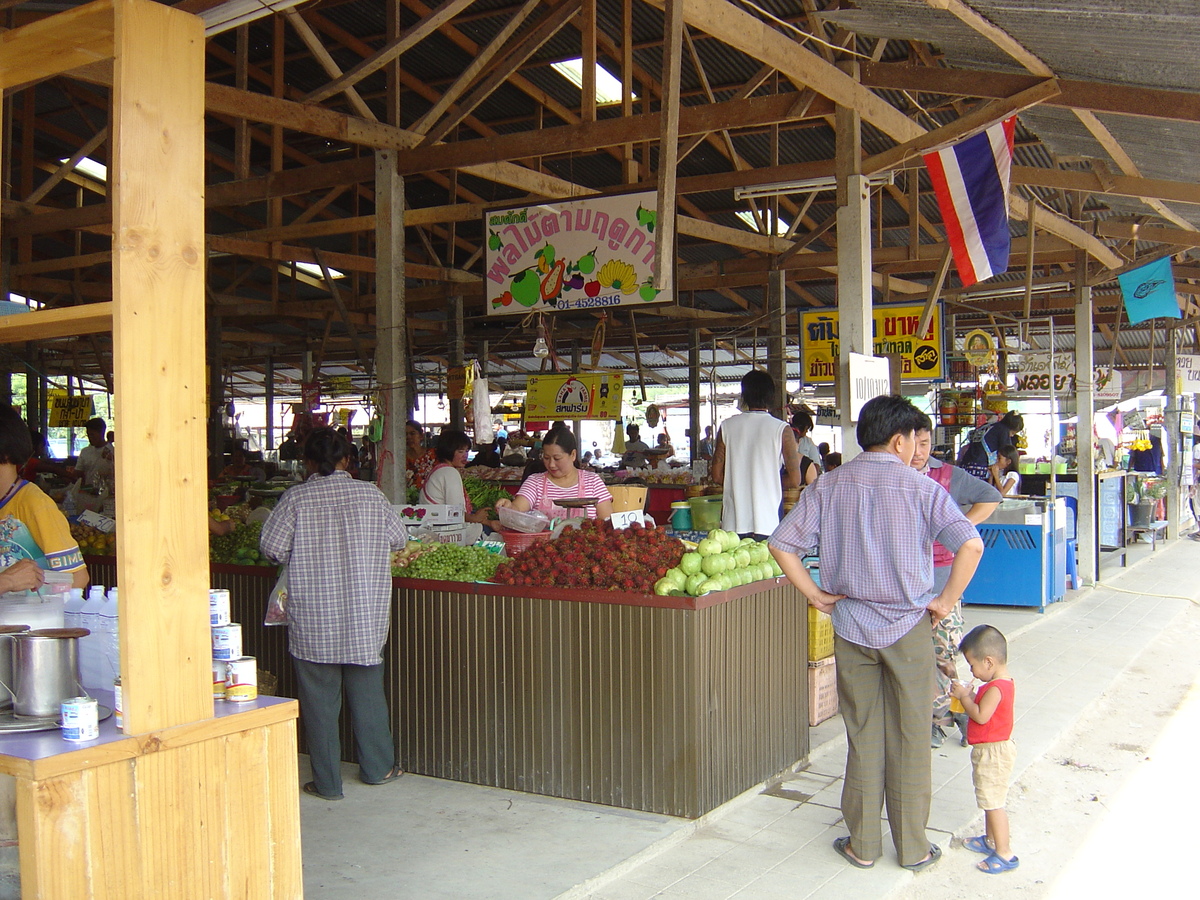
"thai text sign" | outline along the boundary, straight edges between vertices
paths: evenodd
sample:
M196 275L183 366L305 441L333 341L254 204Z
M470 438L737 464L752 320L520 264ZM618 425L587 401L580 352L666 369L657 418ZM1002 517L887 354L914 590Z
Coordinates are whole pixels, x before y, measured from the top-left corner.
M868 401L878 396L889 394L891 390L889 361L885 358L871 356L855 353L849 353L849 362L851 422L857 422L862 408Z
M620 418L623 389L623 375L619 373L552 375L530 375L527 381L526 421L538 421L579 419L608 420Z
M49 414L49 427L83 427L94 415L94 403L91 395L69 395L64 391L49 391L48 396L50 405Z
M656 241L656 192L640 192L616 196L592 197L488 211L483 218L486 238L485 273L485 301L488 315L524 314L533 311L575 310L668 301L670 295L659 290L654 268Z
M1015 387L1009 388L1008 393L1042 396L1049 396L1053 382L1053 392L1057 395L1074 395L1077 391L1075 357L1073 353L1054 353L1052 371L1050 353L1024 353L1015 365ZM1122 379L1120 371L1114 369L1097 367L1093 369L1094 400L1115 401L1121 399Z
M1200 393L1200 356L1194 355L1176 355L1176 384L1175 393Z
M872 356L899 356L901 360L901 378L906 381L942 380L943 374L942 325L940 311L932 317L925 335L916 335L923 312L923 305L889 305L875 307L873 311L873 329ZM833 383L838 369L839 348L838 313L832 310L806 312L801 315L801 382L810 384Z

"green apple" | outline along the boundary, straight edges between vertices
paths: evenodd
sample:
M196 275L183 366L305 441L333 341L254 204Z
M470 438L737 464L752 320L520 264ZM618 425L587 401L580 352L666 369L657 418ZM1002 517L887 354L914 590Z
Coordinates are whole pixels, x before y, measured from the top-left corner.
M668 570L663 579L668 581L677 589L682 589L686 583L687 574L680 567L675 567Z
M721 553L723 548L720 541L711 537L707 537L699 542L697 547L697 551L702 558Z
M698 572L688 576L685 589L689 595L696 596L701 593L700 586L710 578L702 572Z
M773 576L778 577L784 574L777 561L773 558L769 562Z
M702 594L715 591L725 590L719 577L710 577L703 582L699 588L699 593Z
M703 558L701 568L704 574L711 576L717 576L727 568L722 554L714 554Z
M748 550L743 547L740 547L735 550L731 551L736 560L736 563L739 568L744 568L749 566L751 562L750 554Z
M654 586L654 593L657 595L664 596L669 594L671 590L675 589L673 583L664 577L658 580Z
M724 532L724 550L732 550L738 546L740 542L740 539L736 533L731 531Z
M685 575L692 575L700 571L702 556L698 551L691 551L684 554L680 560L679 567Z

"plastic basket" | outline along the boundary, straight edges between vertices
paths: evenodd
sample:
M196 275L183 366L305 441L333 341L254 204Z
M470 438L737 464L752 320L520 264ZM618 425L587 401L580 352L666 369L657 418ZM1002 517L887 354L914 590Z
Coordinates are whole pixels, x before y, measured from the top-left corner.
M700 531L709 531L720 528L721 515L723 500L723 496L719 495L702 496L690 498L693 528Z
M830 615L822 612L814 607L808 606L808 661L820 661L832 656L834 651L834 634Z
M808 663L809 726L815 726L830 718L838 712L838 701L836 671L836 664L833 657L824 660Z
M517 555L536 543L552 539L552 533L548 531L537 533L530 533L506 529L502 529L500 533L505 543L505 555L511 558Z

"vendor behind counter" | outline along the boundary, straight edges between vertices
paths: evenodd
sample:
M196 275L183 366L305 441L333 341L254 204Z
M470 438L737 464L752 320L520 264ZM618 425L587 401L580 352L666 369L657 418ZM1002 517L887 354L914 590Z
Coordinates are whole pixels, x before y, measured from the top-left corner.
M497 500L497 507L509 506L520 512L539 511L551 518L567 518L585 515L590 518L609 519L612 513L612 496L599 474L578 467L577 444L573 433L566 429L550 431L543 442L541 459L546 471L529 475L523 482L513 500ZM596 498L596 505L580 508L570 508L557 505L557 500Z

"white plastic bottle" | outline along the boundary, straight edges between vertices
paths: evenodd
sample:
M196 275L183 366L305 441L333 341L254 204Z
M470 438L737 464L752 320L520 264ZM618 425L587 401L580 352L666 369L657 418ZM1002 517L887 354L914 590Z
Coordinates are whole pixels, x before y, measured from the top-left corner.
M107 599L100 610L97 642L100 659L100 681L97 686L109 688L119 673L119 644L118 631L119 625L118 608L118 589L114 586L109 590Z
M81 611L85 602L83 589L79 588L70 588L69 597L64 608L64 625L69 628L80 627L81 623Z
M87 628L90 633L79 641L79 662L81 679L85 687L103 687L103 672L100 664L102 659L102 644L100 640L101 612L105 603L105 595L103 586L93 585L87 598L80 611L80 627Z

